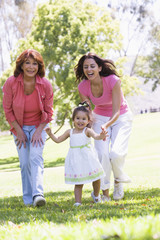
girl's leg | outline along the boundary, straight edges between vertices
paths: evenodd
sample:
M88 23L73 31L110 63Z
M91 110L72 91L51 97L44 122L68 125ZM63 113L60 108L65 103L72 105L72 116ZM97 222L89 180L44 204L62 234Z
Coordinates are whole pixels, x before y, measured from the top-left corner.
M97 180L92 183L93 187L93 191L94 190L91 194L91 196L93 199L95 203L100 203L101 202L101 198L99 193L100 191L100 179Z
M100 179L97 180L93 182L92 183L94 192L94 196L97 197L99 196L100 188Z
M100 191L100 181L102 180L98 179L100 180L95 181L92 183L93 187L93 191L94 190L92 194L91 195L95 202L101 202L101 198L99 193ZM102 202L107 202L111 200L109 196L109 189L105 189L107 190L103 190Z
M105 189L107 190L102 190L103 194L103 196L106 196L109 200L109 189Z
M76 204L77 203L81 203L82 196L82 192L83 184L81 185L75 185L74 189L75 199Z

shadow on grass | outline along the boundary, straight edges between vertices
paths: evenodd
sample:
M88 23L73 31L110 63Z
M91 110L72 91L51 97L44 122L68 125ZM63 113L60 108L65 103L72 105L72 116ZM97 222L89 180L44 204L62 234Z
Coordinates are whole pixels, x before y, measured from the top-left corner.
M83 195L83 202L82 206L76 207L73 206L74 202L74 195L73 191L59 192L50 192L45 194L46 199L47 203L45 207L35 208L31 206L26 206L23 204L22 197L6 197L0 199L0 224L10 221L16 224L35 222L39 221L42 222L53 222L58 224L62 223L64 224L68 223L72 223L84 221L86 222L95 219L105 220L110 219L116 219L132 217L143 217L143 216L160 214L160 188L154 188L145 190L137 189L131 192L125 192L125 199L118 202L113 201L106 203L95 204L90 196L91 191L87 190L84 190Z
M19 158L17 157L12 157L8 158L0 159L0 165L4 165L5 163L5 165L9 164L16 163L18 162L19 164Z
M59 158L55 161L49 162L45 162L44 160L44 167L50 168L48 167L54 167L63 166L65 162L65 158Z
M11 170L13 171L17 171L19 168L19 158L17 157L9 157L11 158L0 159L0 170L11 171ZM53 167L63 166L65 161L65 158L60 158L56 159L57 160L51 162L50 160L50 162L44 161L44 167L48 168Z

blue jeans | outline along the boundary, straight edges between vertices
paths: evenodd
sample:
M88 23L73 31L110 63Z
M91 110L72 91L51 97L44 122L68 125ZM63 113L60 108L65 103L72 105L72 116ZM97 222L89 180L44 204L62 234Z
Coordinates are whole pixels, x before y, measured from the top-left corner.
M23 130L26 135L28 140L26 143L26 147L25 149L23 143L20 149L17 147L18 156L19 156L20 165L22 182L23 198L24 204L28 205L33 203L33 197L37 195L39 195L43 196L43 175L44 167L43 163L44 161L42 156L44 147L44 145L40 146L32 146L31 140L36 128L35 126L25 126L27 125L23 126ZM44 144L46 139L47 135L44 129L42 132L42 137ZM14 140L17 138L14 134Z

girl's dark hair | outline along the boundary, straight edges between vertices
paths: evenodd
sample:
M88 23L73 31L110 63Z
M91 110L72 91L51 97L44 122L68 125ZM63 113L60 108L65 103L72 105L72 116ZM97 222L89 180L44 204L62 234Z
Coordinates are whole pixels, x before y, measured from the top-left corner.
M80 111L82 111L86 113L89 121L90 119L90 112L86 107L82 106L79 106L75 108L72 115L72 120L74 121L76 114Z
M104 59L93 53L88 53L84 55L79 59L79 60L77 65L74 68L76 76L76 80L78 83L84 79L88 79L87 78L84 73L83 68L83 66L85 59L94 59L94 60L100 68L101 66L102 68L103 69L99 72L100 76L108 76L113 74L119 77L118 72L117 74L116 68L113 61L108 59Z
M23 73L23 71L21 67L26 60L30 57L34 59L36 62L37 60L38 66L38 70L37 74L41 77L44 77L45 75L45 68L43 59L40 53L37 51L33 49L28 49L24 51L23 51L17 59L16 62L16 67L14 71L14 76L16 77L21 73Z

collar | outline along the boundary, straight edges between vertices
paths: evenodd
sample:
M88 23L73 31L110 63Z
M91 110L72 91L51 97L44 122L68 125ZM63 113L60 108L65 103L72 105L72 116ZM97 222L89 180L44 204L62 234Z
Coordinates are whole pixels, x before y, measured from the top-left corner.
M43 78L42 78L38 75L36 75L36 83L41 84L43 84L44 80L43 82ZM18 81L22 83L23 85L23 73L22 73L18 75L17 80Z

